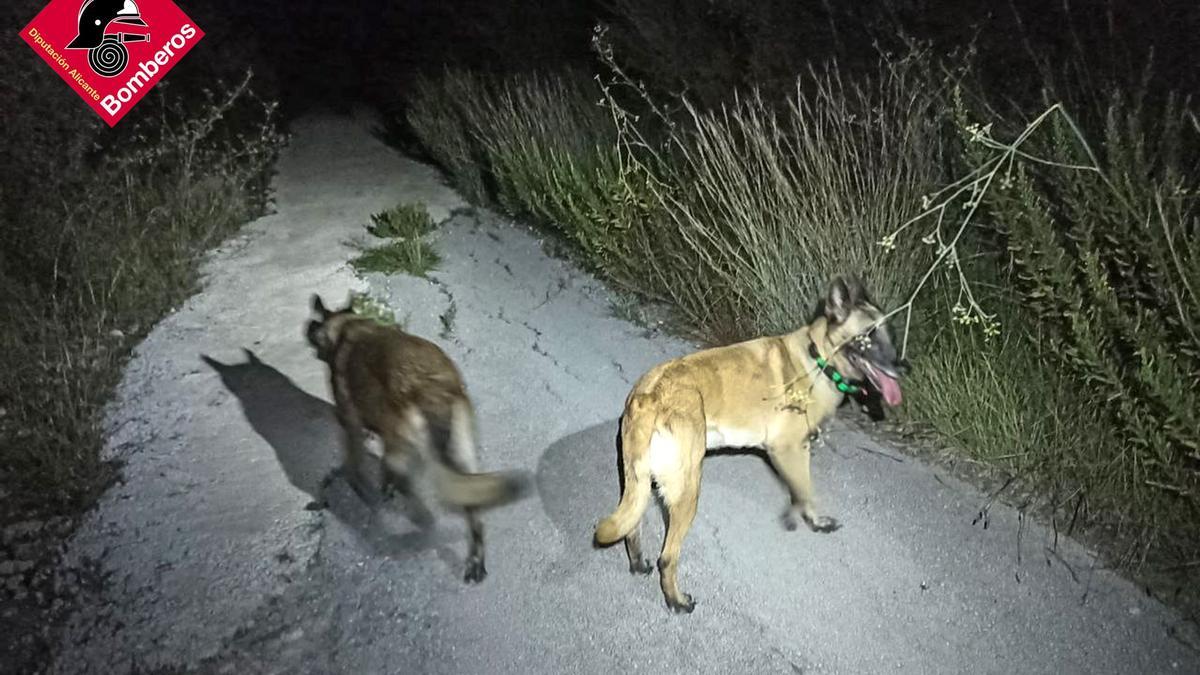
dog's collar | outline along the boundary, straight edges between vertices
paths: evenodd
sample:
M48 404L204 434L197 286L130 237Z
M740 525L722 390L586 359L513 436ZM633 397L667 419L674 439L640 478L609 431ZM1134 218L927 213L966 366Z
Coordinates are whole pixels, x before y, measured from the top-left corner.
M808 351L811 357L815 359L818 366L821 370L835 385L839 392L849 394L853 394L858 392L866 386L866 382L859 380L852 380L843 376L835 367L822 357L817 349L815 342L810 342Z

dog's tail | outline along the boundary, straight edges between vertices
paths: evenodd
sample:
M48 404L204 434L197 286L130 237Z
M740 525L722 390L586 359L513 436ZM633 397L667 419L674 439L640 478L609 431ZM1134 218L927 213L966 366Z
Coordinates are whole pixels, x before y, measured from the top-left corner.
M432 474L433 484L441 501L450 506L461 508L484 508L502 505L519 499L527 493L530 483L527 475L520 472L478 472L474 414L466 399L459 399L446 409L427 412L434 448Z
M597 525L594 535L595 544L602 546L608 546L628 536L640 522L649 503L652 485L648 462L649 443L655 427L655 419L653 413L632 414L638 402L633 401L622 422L621 436L622 448L622 474L623 482L621 499L615 511Z
M461 508L484 508L496 506L518 500L526 493L528 486L527 476L519 472L465 473L443 462L437 462L434 466L434 482L438 495L442 501L451 506Z

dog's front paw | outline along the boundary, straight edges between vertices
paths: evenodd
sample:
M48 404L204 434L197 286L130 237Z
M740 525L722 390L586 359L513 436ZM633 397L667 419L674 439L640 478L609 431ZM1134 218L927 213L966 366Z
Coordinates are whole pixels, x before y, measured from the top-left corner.
M487 577L487 572L483 560L479 559L472 559L467 562L464 581L471 584L476 584L481 582Z

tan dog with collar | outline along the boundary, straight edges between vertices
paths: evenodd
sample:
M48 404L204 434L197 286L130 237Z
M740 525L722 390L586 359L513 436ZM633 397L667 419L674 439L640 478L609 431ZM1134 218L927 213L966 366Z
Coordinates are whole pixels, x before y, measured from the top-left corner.
M669 517L659 565L661 586L669 607L678 612L691 612L695 604L691 596L679 590L676 579L681 546L697 511L702 461L708 449L723 447L762 447L791 492L791 505L784 515L785 526L792 531L801 517L815 532L831 532L840 527L835 519L819 514L814 501L810 469L810 438L832 416L846 395L868 385L893 407L902 400L898 380L902 368L879 309L869 298L859 279L841 276L833 281L825 298L823 314L795 332L702 351L661 364L644 375L629 394L621 421L622 496L616 510L596 526L595 543L606 547L624 538L631 572L647 574L653 571L640 546L641 520L649 502L652 483L657 487Z

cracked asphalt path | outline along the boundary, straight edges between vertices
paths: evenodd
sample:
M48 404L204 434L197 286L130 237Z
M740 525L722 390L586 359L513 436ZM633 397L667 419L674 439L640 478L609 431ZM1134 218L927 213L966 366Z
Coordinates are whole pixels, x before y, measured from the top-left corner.
M157 668L235 673L475 673L584 672L927 673L1200 672L1189 626L1137 588L1095 565L1088 550L1053 535L999 504L988 509L988 527L974 522L987 496L838 423L831 426L814 457L814 477L824 507L845 524L835 535L783 531L778 519L787 496L756 455L717 455L706 462L699 514L684 549L679 580L699 601L693 616L675 616L666 609L655 579L629 575L621 547L598 551L590 546L591 527L617 503L615 422L632 381L650 366L692 347L612 317L606 289L565 261L549 258L531 232L486 213L470 213L430 168L398 156L376 139L369 117L314 116L299 121L275 179L277 209L210 256L205 289L164 320L135 352L109 416L109 453L125 462L124 480L106 495L70 544L69 562L97 561L108 581L83 599L63 638L58 673L153 671ZM460 582L465 533L456 518L442 520L434 542L417 540L400 514L367 509L340 480L331 485L326 508L317 508L321 480L338 463L337 432L324 374L301 336L311 292L340 302L353 287L387 299L410 331L437 340L460 365L478 408L484 467L528 470L536 479L536 495L486 515L490 577L476 588ZM358 280L345 265L370 213L403 201L422 201L442 224L436 244L445 261L429 280L377 274ZM661 522L650 516L647 547L661 537Z

